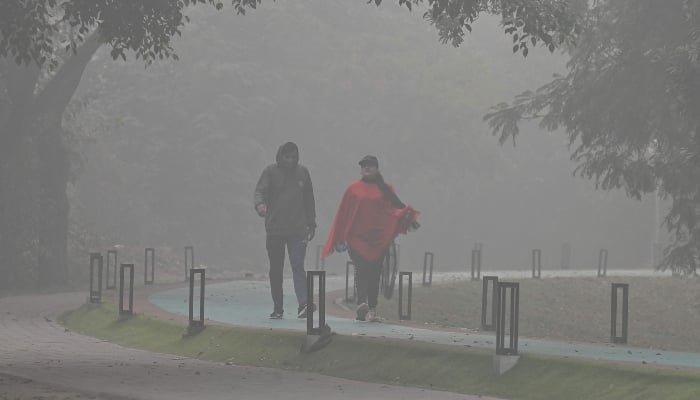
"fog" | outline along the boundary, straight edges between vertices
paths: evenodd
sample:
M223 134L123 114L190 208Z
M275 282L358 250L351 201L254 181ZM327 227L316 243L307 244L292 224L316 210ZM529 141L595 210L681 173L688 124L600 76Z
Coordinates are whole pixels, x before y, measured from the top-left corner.
M263 168L273 162L278 145L289 140L300 145L300 163L310 168L316 196L318 232L307 253L307 269L314 266L315 247L324 243L344 188L360 175L357 161L366 154L377 155L384 178L395 186L400 199L421 211L421 229L400 238L402 269L422 268L423 252L434 251L436 270L467 269L473 244L483 243L483 269L528 269L531 248L542 249L542 268L560 268L562 244L572 244L572 268L596 268L599 249L609 249L608 268L650 268L652 243L662 237L654 197L636 201L619 191L596 191L595 183L573 176L574 167L564 132L546 132L533 124L524 126L517 142L500 145L481 118L493 105L547 82L555 73L564 71L565 57L538 49L525 58L512 52L510 42L492 18L481 18L460 49L439 43L436 32L420 16L388 3L379 8L360 2L312 1L271 3L242 17L229 12L191 11L192 22L175 45L180 61L167 61L145 68L139 61L113 62L103 48L86 70L77 97L88 102L74 123L84 159L71 193L73 217L80 226L103 237L97 245L107 248L117 244L142 251L143 246L160 246L181 257L187 244L196 247L197 263L229 271L267 271L263 221L253 212L253 188ZM340 272L346 256L333 255L327 262L328 269Z

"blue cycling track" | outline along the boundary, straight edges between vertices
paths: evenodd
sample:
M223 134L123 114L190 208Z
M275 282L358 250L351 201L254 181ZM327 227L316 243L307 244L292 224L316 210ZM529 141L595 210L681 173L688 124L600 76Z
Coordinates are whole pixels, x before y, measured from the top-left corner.
M272 307L268 281L242 280L207 284L205 291L205 319L239 326L306 331L306 320L296 318L296 302L291 278L285 278L284 289L285 319L272 320L267 317ZM597 344L536 339L518 336L518 351L522 354L536 354L676 367L700 368L700 353L655 350L617 344ZM495 350L496 336L491 332L475 332L467 329L439 330L409 326L398 323L376 323L356 321L352 318L339 317L327 314L324 318L334 333L345 335L358 335L420 341L448 345ZM189 287L166 289L152 294L148 297L150 303L170 313L189 316ZM326 276L326 293L345 290L345 276ZM596 271L542 271L542 279L557 276L595 276ZM658 272L642 270L610 270L607 276L659 276ZM469 278L468 273L438 273L433 278L435 283ZM497 271L498 279L511 279L526 278L530 271ZM327 304L334 303L337 299L326 298Z

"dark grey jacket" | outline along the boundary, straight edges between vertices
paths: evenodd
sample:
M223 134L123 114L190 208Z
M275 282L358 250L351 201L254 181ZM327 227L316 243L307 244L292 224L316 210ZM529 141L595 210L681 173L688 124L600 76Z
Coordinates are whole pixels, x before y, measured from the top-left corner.
M268 235L305 235L308 228L316 228L315 202L312 183L308 169L298 164L290 168L285 168L280 165L282 145L279 147L276 158L277 163L267 166L263 171L256 186L254 197L254 202L256 207L260 204L265 204L267 208L267 213L265 217L265 227Z

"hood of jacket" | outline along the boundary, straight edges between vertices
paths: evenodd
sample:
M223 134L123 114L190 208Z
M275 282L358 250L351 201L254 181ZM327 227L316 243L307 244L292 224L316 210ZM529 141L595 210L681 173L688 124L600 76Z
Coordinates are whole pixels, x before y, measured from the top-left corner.
M293 152L297 154L297 159L294 165L290 165L289 168L297 165L299 161L299 150L297 145L293 142L286 142L279 147L276 156L276 161L277 165L281 167L286 167L283 158L282 160L282 155L288 153Z

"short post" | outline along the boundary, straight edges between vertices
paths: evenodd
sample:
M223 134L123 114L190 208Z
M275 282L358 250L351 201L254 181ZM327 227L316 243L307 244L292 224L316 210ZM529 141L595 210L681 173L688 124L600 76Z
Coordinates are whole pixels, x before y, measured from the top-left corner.
M398 308L398 314L399 320L411 320L411 314L412 292L412 272L408 271L409 272L399 272L399 285ZM403 314L403 278L405 275L407 278L407 308L407 313Z
M608 250L606 249L601 249L599 253L598 264L597 277L605 277L607 274L607 268Z
M570 269L571 261L571 252L572 248L570 243L567 242L562 244L561 253L561 269L564 270Z
M89 303L101 303L102 281L103 257L101 253L90 253L90 288Z
M433 268L433 264L434 254L431 252L425 252L424 257L423 273L422 284L424 286L430 286L432 283ZM428 271L427 272L429 264L429 275L427 275ZM428 257L431 260L428 264Z
M189 270L194 268L194 253L193 246L185 246L185 280L186 282L189 278Z
M189 323L187 331L189 335L197 333L204 329L204 318L205 274L206 270L203 268L191 268L189 276ZM200 279L199 302L199 316L198 320L194 320L194 283L196 275L199 275Z
M496 330L496 355L518 355L518 332L519 310L519 283L515 282L497 282L498 300L498 308ZM505 347L506 317L507 312L509 315L509 346Z
M497 287L498 283L498 276L484 276L482 286L482 298L481 321L481 330L486 331L491 331L495 330L496 321L497 319L498 291ZM491 283L491 319L490 323L487 323L487 319L488 301L489 283Z
M117 269L118 264L117 262L117 250L107 250L106 267L105 289L116 289ZM110 273L110 266L113 265L113 271L114 272ZM112 283L110 285L110 276L113 275ZM113 263L110 261L113 260Z
M479 248L477 249L473 249L471 255L471 279L472 281L476 280L480 280L481 276L481 249Z
M318 350L324 347L330 342L332 337L331 332L331 328L325 323L325 271L318 270L314 271L307 271L306 275L307 281L307 334L301 348L301 353L306 353ZM314 315L315 311L314 302L314 278L318 276L318 318L319 322L318 327L314 327Z
M307 271L307 335L320 335L322 329L325 325L325 271ZM319 327L314 327L314 278L318 276L318 291L319 289L318 299Z
M532 252L532 278L536 279L540 279L541 277L541 249L533 249Z
M628 340L628 300L629 284L616 283L612 283L611 304L611 342L614 343L626 344ZM617 336L618 293L621 288L622 292L622 307L621 336Z
M400 269L401 264L400 263L400 244L395 242L394 241L394 245L396 250L396 262L397 270Z
M154 268L155 270L154 248L145 248L144 274L144 285L150 285L154 283ZM148 278L149 274L149 263L150 265L150 279ZM150 259L150 264L149 262Z
M356 299L357 288L356 283L356 269L354 264L351 260L346 262L345 286L345 302L355 301ZM353 268L353 291L352 298L349 297L349 275L351 265Z
M318 270L325 270L325 259L322 258L323 245L317 245L316 248L316 260L315 269Z
M658 268L661 264L663 260L664 256L664 246L662 243L656 242L653 245L652 250L653 254L653 267ZM672 273L674 272L673 270Z
M129 317L133 315L133 301L134 273L134 264L121 264L120 268L119 291L119 314L120 318ZM129 271L129 292L128 309L124 308L125 275L125 270L128 269Z

